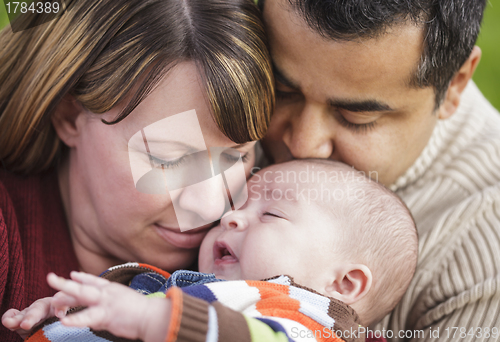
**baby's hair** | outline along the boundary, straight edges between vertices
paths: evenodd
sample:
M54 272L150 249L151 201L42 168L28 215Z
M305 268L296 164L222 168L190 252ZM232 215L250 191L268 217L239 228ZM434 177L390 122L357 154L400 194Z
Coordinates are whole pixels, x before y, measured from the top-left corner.
M418 235L415 222L409 210L405 204L396 194L377 182L368 178L365 174L339 162L322 159L303 159L294 161L294 163L308 163L344 175L337 178L339 182L327 182L322 185L333 184L337 189L340 183L345 192L351 194L340 201L317 202L332 214L343 233L339 238L339 243L335 245L336 250L355 262L364 264L371 270L373 279L372 287L366 297L371 304L366 312L358 312L366 325L374 323L380 320L395 307L407 289L416 268L418 252Z

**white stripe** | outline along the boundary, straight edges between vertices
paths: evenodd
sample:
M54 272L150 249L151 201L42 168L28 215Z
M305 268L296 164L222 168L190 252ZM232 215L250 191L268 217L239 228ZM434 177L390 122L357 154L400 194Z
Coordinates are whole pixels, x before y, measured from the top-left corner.
M241 312L258 302L261 298L258 288L249 285L244 281L229 281L227 282L218 282L205 284L214 294L219 302L228 307L234 310Z
M284 275L282 275L277 278L269 280L267 280L267 282L272 283L284 285L290 286L291 282L290 283L290 278Z
M114 270L131 266L136 267L137 267L140 265L136 262L127 262L129 263L122 264L115 266L109 268L108 271L110 271Z
M208 330L206 338L206 342L217 342L218 340L218 320L216 311L214 307L210 305L208 309L208 314L209 318L208 325Z
M263 315L257 310L256 305L257 304L252 304L252 305L248 307L241 312L242 313L248 316L253 317L260 317Z
M299 313L300 312L315 320L320 324L332 330L335 321L332 317L328 315L328 311L330 303L330 301L327 297L317 294L311 292L306 290L290 286L289 293L290 298L298 300L300 303Z

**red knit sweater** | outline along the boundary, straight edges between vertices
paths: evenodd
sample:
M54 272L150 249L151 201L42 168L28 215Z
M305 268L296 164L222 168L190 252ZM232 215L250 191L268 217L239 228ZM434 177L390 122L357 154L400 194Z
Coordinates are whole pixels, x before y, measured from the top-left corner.
M1 301L0 316L10 308L23 309L37 299L53 295L55 291L48 286L45 279L49 271L68 278L70 270L78 270L78 263L73 248L66 222L58 186L57 175L54 170L36 176L22 177L0 169L0 295ZM0 324L0 342L18 342L23 340L15 333L11 332Z

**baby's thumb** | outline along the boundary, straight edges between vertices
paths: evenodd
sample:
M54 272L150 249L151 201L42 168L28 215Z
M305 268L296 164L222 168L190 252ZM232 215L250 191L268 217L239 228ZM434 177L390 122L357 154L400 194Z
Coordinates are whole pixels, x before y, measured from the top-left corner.
M11 330L16 329L19 325L19 324L22 320L22 316L20 315L20 311L15 309L10 309L3 314L1 319L2 325Z
M67 308L59 308L55 309L55 316L60 319L61 319L66 316L66 314L69 308L65 307Z

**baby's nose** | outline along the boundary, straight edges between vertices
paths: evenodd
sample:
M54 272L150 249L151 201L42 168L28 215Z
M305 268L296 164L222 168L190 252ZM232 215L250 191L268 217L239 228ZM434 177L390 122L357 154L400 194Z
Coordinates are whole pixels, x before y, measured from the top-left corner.
M248 224L247 220L245 219L240 211L232 211L227 213L222 217L221 221L221 225L226 229L233 229L244 230L247 228Z

